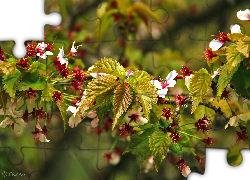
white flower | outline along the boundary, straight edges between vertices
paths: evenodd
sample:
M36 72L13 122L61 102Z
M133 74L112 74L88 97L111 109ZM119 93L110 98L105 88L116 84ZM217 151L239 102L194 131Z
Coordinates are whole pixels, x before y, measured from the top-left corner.
M127 69L126 76L128 76L128 77L134 74L133 73L133 72L130 68L128 71Z
M46 139L46 136L44 135L45 134L39 133L39 138L40 142L49 142L51 140Z
M185 76L185 84L189 90L189 87L191 80L194 75L192 74L189 76Z
M75 47L74 48L75 41L74 41L71 48L71 53L76 53L77 51Z
M176 83L177 82L173 79L179 74L174 70L170 72L166 78L166 81L163 83L162 83L157 80L151 80L151 83L156 86L157 89L159 89L158 92L159 97L165 98L166 93L167 95L168 89L167 87L174 87Z
M186 177L191 173L191 171L189 167L190 166L184 166L181 173L182 173L183 176Z
M139 124L143 124L148 122L148 120L147 119L142 117L143 112L141 112L142 108L143 107L139 107L137 111L135 109L129 110L128 111L125 116L126 117L124 117L128 124L130 121L131 126Z
M238 114L240 115L232 116L229 120L229 121L225 126L225 130L228 126L228 125L237 127L238 125L239 120L241 120L245 121L249 120L249 117L245 114Z
M72 128L76 127L81 121L81 117L79 115L73 116L75 115L72 115L69 120L69 126Z
M241 30L239 25L237 24L233 25L230 26L231 34L236 33L241 33Z
M111 159L109 161L110 164L113 165L117 165L120 161L120 155L121 157L120 153L118 153L114 151L114 152L111 153Z
M214 39L209 43L209 47L213 50L211 51L216 51L221 48L224 44L224 42Z
M65 63L66 63L66 68L68 64L68 59L66 58L62 58L64 57L64 53L63 46L61 50L59 47L59 52L58 57L57 55L59 62L60 60L61 65Z
M15 109L17 105L17 100L15 99L13 103L10 104L8 110L5 115L8 115L12 117L11 119L10 117L6 117L0 124L0 127L4 128L9 125L13 125L11 124L14 123L14 129L15 133L17 133L21 131L21 126L26 127L27 123L25 123L23 119L19 117L22 117L23 113L22 109L21 111L16 111ZM4 115L4 113L3 109L0 109L0 115ZM14 118L14 120L12 119L13 118Z
M148 158L146 166L144 170L145 173L148 173L150 169L152 169L154 163L153 156L149 156L149 158Z
M249 22L250 18L250 10L249 9L245 9L247 10L241 11L241 10L237 12L237 18L241 20L248 20Z
M214 70L214 75L210 76L213 78L217 76L220 70L219 67L215 72Z
M49 51L47 51L44 53L39 54L41 53L37 53L37 56L42 57L40 58L46 59L47 57L47 55L53 55L53 53ZM40 49L41 51L45 51L44 50L47 46L47 44L44 44L44 42L40 43L39 42L36 48L37 50L37 48Z

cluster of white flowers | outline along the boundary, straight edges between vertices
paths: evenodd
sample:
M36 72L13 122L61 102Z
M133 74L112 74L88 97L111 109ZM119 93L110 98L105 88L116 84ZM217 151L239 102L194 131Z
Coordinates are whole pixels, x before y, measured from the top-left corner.
M178 74L176 70L174 70L170 72L166 78L166 82L165 80L164 84L161 82L157 80L151 80L151 83L158 89L158 93L159 97L165 98L166 95L168 91L168 87L174 87L176 83L175 79L174 81L175 78Z

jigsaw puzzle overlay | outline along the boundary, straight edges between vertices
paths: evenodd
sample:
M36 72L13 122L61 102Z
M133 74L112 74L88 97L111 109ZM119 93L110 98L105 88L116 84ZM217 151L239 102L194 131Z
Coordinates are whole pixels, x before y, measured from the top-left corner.
M203 178L194 173L204 174L206 168L206 173L213 174L207 164L207 159L217 152L205 154L207 148L226 149L222 154L230 165L237 166L248 157L240 150L249 148L250 131L249 116L249 48L250 40L248 31L250 24L249 2L245 0L236 1L232 0L224 1L217 0L197 1L178 0L174 1L147 0L135 1L125 0L91 1L72 0L34 1L24 0L20 5L13 0L0 7L9 11L2 14L6 26L1 30L0 55L0 96L1 170L0 179L135 179L182 179ZM19 25L13 26L11 12L20 12ZM26 48L26 54L22 59L21 48L23 42ZM37 33L45 23L59 26L45 26L44 32ZM25 6L23 10L11 8L13 4ZM49 14L49 19L36 16L44 13ZM22 29L28 29L24 36L17 26ZM57 12L61 15L62 23L58 25L59 20ZM227 174L223 178L228 179L234 177ZM30 20L30 16L37 17L37 20ZM11 32L12 36L6 36L7 32Z

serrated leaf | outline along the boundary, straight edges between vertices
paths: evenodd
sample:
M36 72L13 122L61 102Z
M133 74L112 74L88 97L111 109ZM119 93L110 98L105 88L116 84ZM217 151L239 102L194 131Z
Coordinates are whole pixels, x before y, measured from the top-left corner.
M95 64L93 68L86 73L105 73L113 75L122 79L126 76L126 72L124 67L120 65L120 63L115 60L111 58L107 58L105 57L103 58Z
M250 37L244 37L244 38L238 41L237 44L237 50L243 54L245 54L243 55L247 58L249 57L250 45Z
M46 65L37 61L36 61L32 63L29 69L29 72L32 73L36 72L37 71L42 71L46 70Z
M41 78L40 77L39 73L37 72L33 73L29 73L25 75L22 79L22 80L18 86L18 90L22 91L26 91L29 90L29 86L30 87L34 90L41 90L43 89L46 82L45 81L45 77Z
M142 105L144 114L146 119L150 119L149 118L150 109L152 109L152 105L153 105L157 103L157 94L158 96L155 86L149 81L137 81L133 83L130 82L131 87L132 87L139 99L139 101Z
M113 119L112 130L113 130L116 124L118 119L127 109L131 103L132 101L132 96L131 92L129 88L129 85L125 83L122 83L122 84L118 86L114 93L114 115Z
M158 172L158 168L160 163L165 157L166 156L169 149L170 144L172 140L172 138L170 136L171 133L165 133L161 131L159 132L155 132L150 136L149 141L149 146L151 151L154 158L155 166L157 172Z
M143 133L139 135L137 134L132 134L130 138L131 139L130 142L129 146L127 147L123 153L124 154L130 152L134 155L141 155L141 163L140 163L142 166L142 163L145 159L146 161L148 157L152 155L152 153L149 147L149 138L151 134L155 132L155 127L152 127L145 129Z
M88 85L86 91L88 101L93 101L97 96L102 94L104 93L115 86L118 85L119 82L114 78L110 76L98 76L98 78L94 78Z
M132 76L130 76L136 79L136 81L148 81L152 80L152 77L145 71L135 70L137 71L134 71Z
M64 122L64 133L66 129L66 123L67 109L67 104L66 104L63 96L61 96L61 97L63 101L58 101L60 102L56 103L60 111L60 113Z
M15 97L15 93L17 89L17 85L19 84L20 80L21 73L20 71L16 69L16 72L12 74L8 75L5 75L3 76L4 86L5 91L9 94L9 96L13 98Z
M232 69L230 73L228 73L228 64L224 64L224 65L220 67L220 70L218 75L219 75L217 86L217 96L219 96L220 97L225 88L231 80L233 76L233 75L237 70L239 68L239 64L235 67Z
M228 61L227 65L228 63L227 69L227 73L230 74L233 69L238 66L243 59L242 55L241 54L237 49L237 45L235 43L231 43L233 44L230 44L229 48L228 46L226 57L227 55L227 63Z
M250 99L250 83L249 79L250 75L250 71L244 68L240 67L239 67L237 71L234 74L232 78L233 82L233 83L235 86L235 87L237 94L238 94L245 98Z
M44 86L41 98L41 101L54 101L54 99L52 97L54 94L56 90L53 85L54 84L48 83L47 82Z
M8 75L16 73L16 67L15 63L6 62L2 62L1 64L0 62L0 70L1 68L3 72L7 75Z
M190 92L192 100L192 107L191 114L193 113L199 104L202 100L203 98L207 93L210 87L212 80L212 79L206 69L203 68L194 74L194 75L191 80L189 87Z

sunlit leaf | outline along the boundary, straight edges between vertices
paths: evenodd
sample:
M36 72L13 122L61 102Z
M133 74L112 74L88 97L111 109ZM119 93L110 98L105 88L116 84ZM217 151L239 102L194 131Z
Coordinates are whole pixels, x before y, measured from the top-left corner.
M112 129L113 130L116 124L118 119L127 109L131 103L132 101L132 96L131 92L129 88L129 85L125 83L124 83L120 85L119 85L115 91L114 94L114 113Z
M154 159L156 171L158 172L158 168L160 163L165 157L166 156L169 149L170 144L172 140L171 136L170 138L171 133L165 133L161 131L159 132L155 132L150 136L149 141L149 145L150 149L152 152Z
M194 112L196 108L203 99L204 97L207 93L210 87L212 80L212 79L206 69L202 68L202 69L195 73L191 80L190 85L189 87L192 100L192 108L191 113L193 113Z

